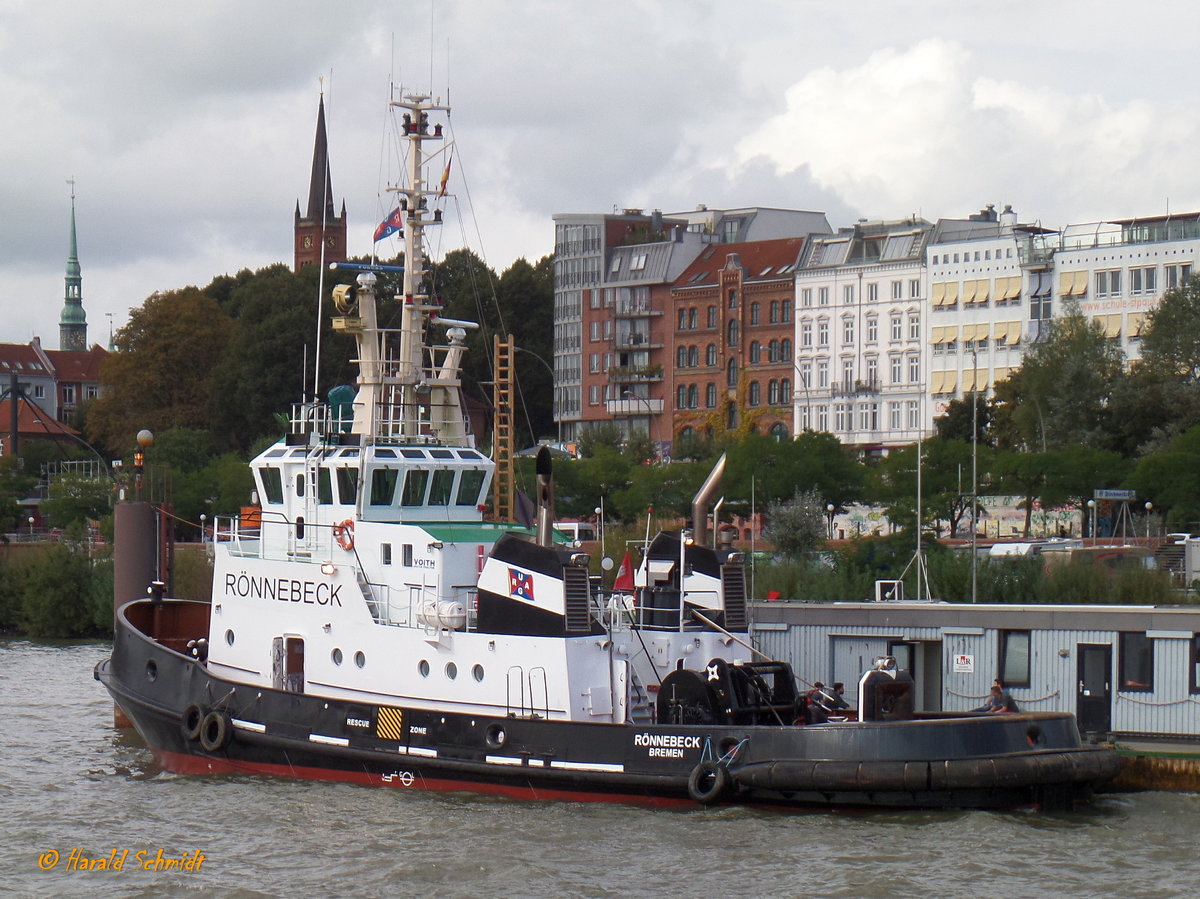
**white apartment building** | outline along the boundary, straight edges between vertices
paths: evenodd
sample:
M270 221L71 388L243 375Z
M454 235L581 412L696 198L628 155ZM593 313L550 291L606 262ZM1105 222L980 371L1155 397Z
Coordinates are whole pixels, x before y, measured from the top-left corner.
M928 343L925 247L933 225L915 217L892 222L863 222L828 236L813 236L805 248L796 272L794 430L797 435L807 429L831 432L845 444L858 446L867 452L882 452L891 447L911 443L929 431L931 416L927 401Z

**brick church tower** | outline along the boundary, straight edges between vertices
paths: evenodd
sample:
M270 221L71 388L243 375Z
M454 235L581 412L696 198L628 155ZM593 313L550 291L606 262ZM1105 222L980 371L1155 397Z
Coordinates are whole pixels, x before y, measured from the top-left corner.
M347 257L347 230L345 204L343 199L340 217L335 215L329 163L323 96L322 92L319 105L312 169L306 215L302 215L298 200L295 212L294 241L294 268L298 272L304 265L345 261Z

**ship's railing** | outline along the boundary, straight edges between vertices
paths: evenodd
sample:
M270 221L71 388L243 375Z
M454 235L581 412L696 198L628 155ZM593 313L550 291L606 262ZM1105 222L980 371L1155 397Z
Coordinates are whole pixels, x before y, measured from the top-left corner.
M288 519L281 513L261 509L251 516L237 516L217 515L214 522L213 544L224 543L232 556L281 561L306 560L326 560L333 557L335 543L332 525L311 523Z

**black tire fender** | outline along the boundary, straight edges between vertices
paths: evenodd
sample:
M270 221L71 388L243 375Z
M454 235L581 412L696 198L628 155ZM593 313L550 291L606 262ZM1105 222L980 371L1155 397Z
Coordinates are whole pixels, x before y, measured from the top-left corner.
M690 773L688 781L688 794L695 801L706 806L718 802L729 789L732 783L731 777L727 768L714 761L702 761Z
M205 751L210 753L220 751L228 745L232 736L232 721L227 713L219 711L210 711L203 719L200 732L200 740L201 746Z
M206 714L205 710L198 704L192 703L187 706L183 712L181 725L185 740L192 741L199 739Z

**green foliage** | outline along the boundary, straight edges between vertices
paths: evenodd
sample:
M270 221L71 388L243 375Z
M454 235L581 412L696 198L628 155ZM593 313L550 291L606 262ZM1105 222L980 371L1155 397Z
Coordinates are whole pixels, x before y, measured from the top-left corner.
M111 513L115 487L114 482L106 476L98 478L75 474L67 474L52 478L49 487L49 496L41 505L41 511L47 525L57 528L67 528L73 525L80 525L106 517Z
M822 498L821 507L830 501L839 507L860 498L866 470L832 434L807 430L793 440L778 441L768 435L749 434L742 441L729 444L725 486L726 495L747 500L753 495L761 506L792 499L798 491L816 493Z
M92 585L93 566L85 551L71 549L64 542L46 547L29 562L23 577L17 624L24 633L34 637L65 638L87 636L97 633L97 604ZM111 617L111 598L108 612Z
M19 502L28 496L37 482L37 478L30 475L28 466L22 468L19 457L11 456L0 456L0 533L15 531L24 522L24 514Z
M768 504L767 514L768 522L764 530L764 538L774 545L777 553L792 560L801 560L813 550L825 542L827 535L826 505L821 494L814 490L797 490L792 499L785 501L775 501Z

